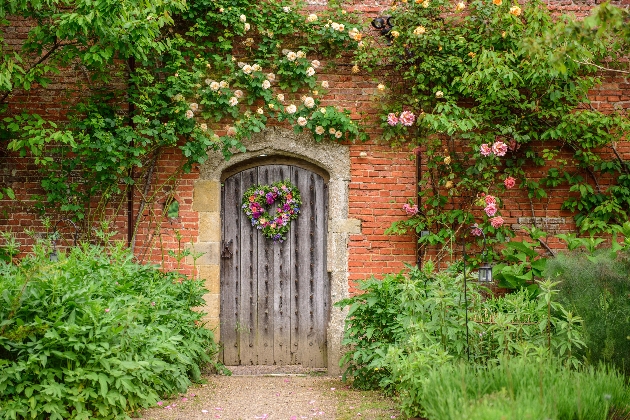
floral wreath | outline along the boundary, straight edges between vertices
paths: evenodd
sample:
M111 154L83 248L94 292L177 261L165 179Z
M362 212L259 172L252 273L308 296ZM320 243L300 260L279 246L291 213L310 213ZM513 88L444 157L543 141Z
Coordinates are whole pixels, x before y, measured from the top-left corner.
M300 210L301 203L301 197L298 188L287 180L267 185L256 185L251 187L243 194L242 201L242 209L250 220L252 225L261 230L264 236L275 241L283 242L286 238L290 225L290 221L297 218ZM272 216L267 212L267 207L275 203L278 200L278 207L276 213Z

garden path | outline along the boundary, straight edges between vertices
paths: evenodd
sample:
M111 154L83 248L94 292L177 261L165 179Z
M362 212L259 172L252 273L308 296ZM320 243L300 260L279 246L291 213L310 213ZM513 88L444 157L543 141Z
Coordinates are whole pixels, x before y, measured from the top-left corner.
M207 383L190 387L186 394L173 399L163 401L160 406L141 412L143 419L194 420L200 419L217 420L266 419L270 420L329 419L391 419L400 417L394 402L383 397L379 393L353 390L347 383L343 383L340 379L322 375L316 372L295 374L268 374L259 371L252 375L250 369L235 369L232 376L206 375Z

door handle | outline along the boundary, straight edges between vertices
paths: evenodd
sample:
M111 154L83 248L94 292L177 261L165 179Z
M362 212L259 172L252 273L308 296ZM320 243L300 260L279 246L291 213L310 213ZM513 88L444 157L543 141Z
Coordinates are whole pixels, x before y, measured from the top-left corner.
M221 258L224 259L231 259L233 255L232 248L233 240L231 240L226 243L226 242L222 240L222 245Z

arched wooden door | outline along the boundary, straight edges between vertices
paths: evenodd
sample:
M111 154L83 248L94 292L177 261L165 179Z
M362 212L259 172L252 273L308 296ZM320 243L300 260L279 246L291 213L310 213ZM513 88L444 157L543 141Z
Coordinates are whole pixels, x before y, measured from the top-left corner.
M328 199L327 185L322 176L297 166L273 164L246 169L225 179L222 189L222 250L220 294L220 334L223 347L223 362L227 365L280 365L299 364L309 367L321 368L327 366L327 329L330 307L330 287L326 267L326 242ZM299 188L303 204L298 218L292 221L287 240L281 243L265 238L251 223L241 208L242 194L253 185L264 185L287 179Z

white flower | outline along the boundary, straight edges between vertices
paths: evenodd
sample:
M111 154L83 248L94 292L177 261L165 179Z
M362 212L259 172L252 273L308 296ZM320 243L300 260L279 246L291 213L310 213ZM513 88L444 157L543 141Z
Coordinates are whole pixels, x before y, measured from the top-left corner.
M247 64L243 62L239 62L238 61L237 66L242 69L242 68Z
M335 22L334 21L331 25L334 30L339 30L340 26L341 25Z
M290 61L295 61L297 57L297 54L295 52L291 51L290 50L287 54L287 59Z
M443 93L442 91L437 91L435 94L436 98L442 98L444 94Z
M227 133L225 133L229 136L235 136L237 133L237 131L235 127L230 126L230 127L227 128Z
M307 18L307 21L312 23L318 20L318 18L316 14L309 14Z
M303 102L306 107L309 108L309 109L314 107L315 106L315 102L313 98L311 97L306 97Z
M421 35L425 33L426 31L425 27L423 26L420 26L416 27L413 33L415 34L413 35Z
M304 117L299 117L297 120L298 125L302 127L306 126L308 122L308 120Z
M252 66L252 70L255 71L259 71L261 70L261 66L259 64L255 64Z
M284 94L281 93L277 95L277 97L278 101L283 102L285 99Z
M234 91L234 96L239 99L243 97L243 95L244 95L242 90L238 90Z
M297 111L297 107L293 104L290 104L285 108L287 113L292 114L293 114Z
M261 115L265 112L264 111L262 107L258 107L256 112Z
M208 127L206 123L202 123L201 125L200 123L200 129L205 132L208 130Z
M321 84L322 87L327 89L328 87L329 89L329 82L327 81L322 81Z
M320 61L316 60L312 60L311 62L311 66L316 69L320 67L321 65Z
M362 37L362 36L357 28L353 28L349 31L348 35L349 33L350 38L356 41L361 41Z
M313 67L309 67L306 71L306 75L310 77L314 75L315 73L315 69Z
M238 98L237 98L234 96L229 99L229 105L232 106L236 106L238 103Z
M221 88L225 88L229 87L229 85L226 81L222 80L219 84Z
M251 74L253 70L253 68L249 65L245 65L244 67L243 65L242 71L246 74Z
M465 9L466 6L465 3L460 1L460 2L457 3L456 7L456 11L460 11Z
M190 106L190 110L193 110L191 111L196 112L198 109L198 104L196 103L191 103Z
M193 118L194 114L192 110L187 110L185 114L186 118L189 119Z
M287 55L290 51L291 50L286 49L282 49L281 51L283 55Z
M291 8L287 6L285 6L282 8L285 13L289 13L291 10Z
M330 135L331 134L335 134L336 133L336 129L331 127L329 130Z
M343 136L343 132L342 131L338 131L335 133L335 137L337 138L341 138Z
M345 25L343 24L339 24L338 31L343 32L345 28Z
M322 126L317 126L315 130L316 134L320 135L324 134L325 130Z
M297 55L298 58L305 58L306 56L306 54L302 51L298 51L296 55Z
M326 108L323 107L319 109L320 113L325 114L326 112Z
M211 85L213 82L214 81L209 78L206 78L205 81L206 85Z
M262 83L262 88L266 90L267 89L271 86L271 84L268 80L264 80Z
M380 91L384 91L386 87L384 87L386 86L382 84L378 84L377 89Z
M219 90L220 86L219 82L213 81L210 83L210 89L214 91L215 91Z
M251 27L250 23L245 23L244 26L244 31L246 32L250 30L251 28Z
M240 21L244 23L245 23L247 19L245 15L243 14L241 14L239 18Z
M267 80L271 82L274 82L275 81L275 77L276 77L274 73L268 73L266 76Z

